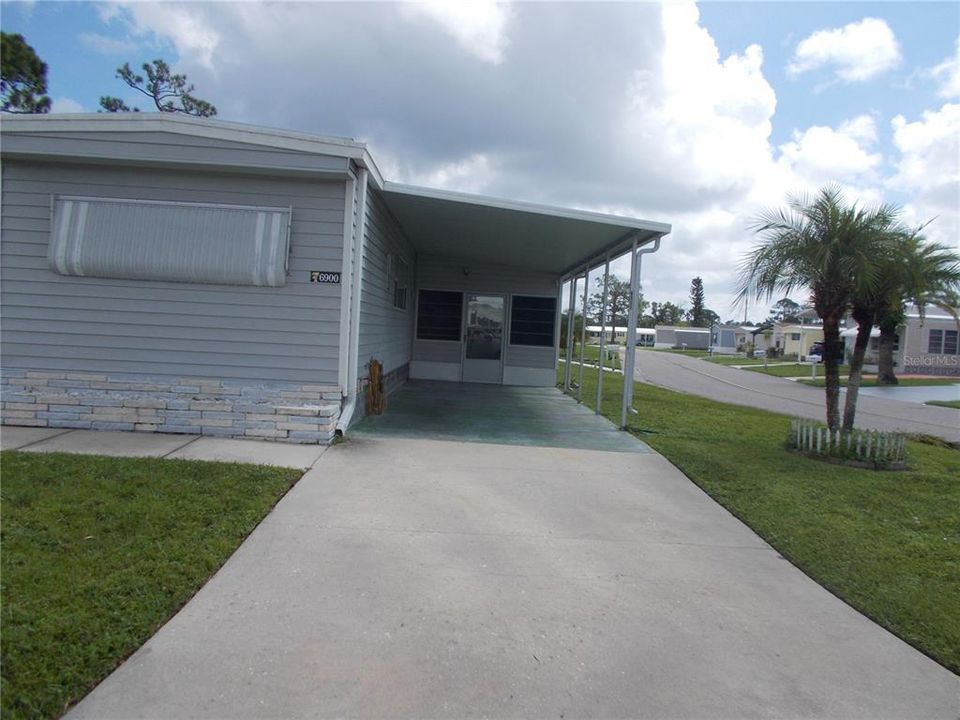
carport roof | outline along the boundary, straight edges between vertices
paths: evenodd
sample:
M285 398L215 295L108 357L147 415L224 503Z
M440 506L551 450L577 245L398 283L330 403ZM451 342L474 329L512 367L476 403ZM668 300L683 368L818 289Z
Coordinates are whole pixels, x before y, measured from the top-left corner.
M419 253L451 256L474 262L513 266L563 275L601 260L608 253L614 257L629 250L635 239L641 246L671 232L671 225L628 217L521 202L385 182L382 191L386 203Z

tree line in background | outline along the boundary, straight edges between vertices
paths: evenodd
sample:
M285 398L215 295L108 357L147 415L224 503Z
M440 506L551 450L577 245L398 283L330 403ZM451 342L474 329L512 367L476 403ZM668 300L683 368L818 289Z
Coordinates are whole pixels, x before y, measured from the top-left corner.
M705 295L702 279L697 277L692 280L690 294L691 306L689 310L671 302L648 302L640 291L638 299L637 310L638 326L651 328L657 325L672 325L700 327L708 327L720 321L719 315L705 306ZM629 321L630 301L630 283L612 274L608 279L606 297L606 312L604 316L604 277L595 278L596 291L588 297L586 314L589 322L594 325L604 325L609 328L627 326ZM611 329L611 341L614 335Z
M0 111L25 114L42 114L50 111L51 101L47 93L47 64L43 62L22 35L0 32ZM152 101L157 111L182 114L198 117L215 117L218 111L212 104L194 96L195 86L188 83L186 75L174 73L164 60L156 59L142 65L144 75L136 74L127 62L117 69L116 77ZM122 99L111 96L101 96L99 103L103 112L140 112L139 108L128 106Z
M787 207L767 210L756 218L751 228L761 237L761 242L746 258L740 269L738 298L772 298L775 293L809 289L811 305L823 324L826 415L828 428L849 433L853 429L865 355L874 326L880 329L880 383L895 383L893 352L898 327L904 322L908 305L915 304L922 315L927 305L942 307L957 318L958 291L960 287L960 255L943 244L927 242L922 233L925 225L911 230L901 221L902 209L888 203L870 209L847 201L838 186L826 186L813 197L789 196ZM857 334L850 362L847 389L841 423L839 370L843 353L841 331L847 315L857 322Z

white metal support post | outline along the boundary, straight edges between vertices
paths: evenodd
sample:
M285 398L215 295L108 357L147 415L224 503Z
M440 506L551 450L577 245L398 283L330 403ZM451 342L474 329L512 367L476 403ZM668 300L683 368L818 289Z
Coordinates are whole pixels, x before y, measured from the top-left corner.
M629 323L627 333L627 346L624 365L624 384L623 401L621 415L621 429L626 429L627 410L632 408L636 354L636 329L641 269L641 258L643 254L651 254L657 252L660 246L661 238L657 237L652 247L643 247L638 250L636 240L633 245L631 268L631 285L629 317Z
M569 392L571 387L572 373L572 361L573 339L574 326L573 319L573 313L575 301L575 295L577 276L573 275L570 279L569 302L567 324L567 341L564 380L564 387L565 391Z
M580 353L579 363L578 386L577 394L578 402L582 402L583 371L584 361L587 317L586 315L588 296L588 286L589 270L585 268L584 275L584 287L583 294L582 317Z
M624 368L623 369L624 375L620 427L625 430L627 426L627 413L632 404L633 378L635 362L635 352L638 290L639 284L639 272L637 251L638 241L634 240L630 254L631 264L629 305Z
M601 323L600 346L599 352L600 356L596 394L596 399L595 414L601 414L602 391L604 375L605 357L606 350L605 347L605 324L607 309L607 298L609 279L610 256L608 254L605 259L604 277L600 311Z

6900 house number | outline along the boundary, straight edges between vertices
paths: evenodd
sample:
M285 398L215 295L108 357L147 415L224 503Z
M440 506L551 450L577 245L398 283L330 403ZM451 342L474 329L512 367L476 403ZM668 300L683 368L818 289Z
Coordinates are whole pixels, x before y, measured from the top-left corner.
M341 280L341 272L319 271L310 271L310 281L314 283L319 283L340 284Z

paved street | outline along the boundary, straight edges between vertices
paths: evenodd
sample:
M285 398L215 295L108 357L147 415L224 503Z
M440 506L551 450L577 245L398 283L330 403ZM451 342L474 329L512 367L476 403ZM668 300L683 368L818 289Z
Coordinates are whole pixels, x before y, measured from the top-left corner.
M781 378L724 366L675 353L638 350L635 376L637 380L674 390L702 396L722 402L763 409L789 415L825 420L824 390ZM856 422L858 427L883 430L897 430L934 435L953 441L960 441L960 413L953 409L892 400L861 395L858 399Z

